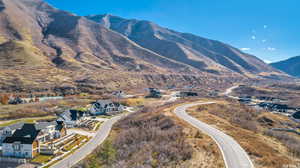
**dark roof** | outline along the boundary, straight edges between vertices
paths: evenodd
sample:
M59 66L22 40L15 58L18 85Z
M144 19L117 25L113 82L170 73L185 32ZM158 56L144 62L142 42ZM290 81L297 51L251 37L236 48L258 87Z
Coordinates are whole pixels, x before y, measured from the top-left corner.
M70 112L70 116L72 121L76 121L79 117L78 112L79 111L73 110L68 111Z
M299 111L295 113L294 112L293 117L296 119L300 119L300 111Z
M35 141L35 137L33 140L33 138L21 137L22 138L16 137L6 137L3 142L4 143L11 143L20 142L22 144L31 144Z
M34 142L40 131L41 130L36 129L35 124L26 124L28 123L24 124L22 128L21 129L17 129L11 137L8 137L4 139L3 143L9 143L20 142L22 144L32 144Z
M58 123L55 128L56 130L61 131L64 127L63 123Z

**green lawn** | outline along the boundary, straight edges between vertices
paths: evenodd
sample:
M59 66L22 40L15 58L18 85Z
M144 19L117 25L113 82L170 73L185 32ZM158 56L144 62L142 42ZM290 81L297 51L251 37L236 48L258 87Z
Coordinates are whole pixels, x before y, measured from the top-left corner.
M34 163L39 163L43 164L48 162L54 157L51 155L39 155L37 156L33 159L30 161Z

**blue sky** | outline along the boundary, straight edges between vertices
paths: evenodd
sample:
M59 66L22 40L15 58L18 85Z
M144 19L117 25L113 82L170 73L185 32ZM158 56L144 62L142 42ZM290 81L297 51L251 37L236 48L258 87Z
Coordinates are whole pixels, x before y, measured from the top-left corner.
M300 55L300 14L299 10L300 0L205 0L105 0L45 0L57 8L69 11L78 15L101 14L107 13L127 18L133 18L153 21L162 26L179 31L192 33L204 37L221 41L227 43L243 50L248 53L255 55L268 62L282 60L293 56Z

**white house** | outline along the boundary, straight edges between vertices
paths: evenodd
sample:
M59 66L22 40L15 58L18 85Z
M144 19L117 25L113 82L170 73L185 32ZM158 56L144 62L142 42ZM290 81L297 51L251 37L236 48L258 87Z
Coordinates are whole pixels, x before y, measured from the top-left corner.
M66 135L66 129L63 123L58 122L54 121L55 122L44 122L33 124L34 123L30 124L25 123L21 128L15 130L12 135L8 136L3 140L2 147L2 155L6 157L28 158L32 158L36 156L40 151L40 144L62 137Z
M124 106L119 103L113 102L110 100L99 100L93 103L90 109L90 113L93 115L101 115L105 114L109 115L111 114L118 113L124 110Z
M58 121L55 121L51 122L42 122L35 124L36 129L41 131L37 137L38 141L42 143L47 142L51 140L61 138L59 137L65 136L64 131L64 127L63 123L57 122Z
M22 128L21 129L17 129L12 136L8 137L5 138L2 145L2 155L6 157L29 158L32 158L38 154L39 150L39 143L37 139L38 135L39 135L40 131L35 128L34 124L24 124Z
M0 128L0 145L2 145L3 140L7 137L12 136L14 132L18 129L23 128L21 127L25 124L23 123L18 123L16 124L15 124L8 126Z

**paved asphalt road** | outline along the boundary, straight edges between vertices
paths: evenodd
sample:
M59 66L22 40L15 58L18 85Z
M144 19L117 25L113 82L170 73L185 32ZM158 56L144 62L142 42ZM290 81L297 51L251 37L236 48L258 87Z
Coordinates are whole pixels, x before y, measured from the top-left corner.
M212 104L214 103L212 102L208 102L206 103L195 103L184 105L177 107L174 111L177 116L186 121L200 130L206 133L213 138L218 145L222 153L226 166L226 168L254 168L254 167L248 155L234 139L215 128L204 123L190 116L186 113L186 109L197 105Z
M75 151L72 155L70 155L64 159L55 164L56 165L51 166L51 168L69 168L75 165L80 161L82 160L88 155L106 139L109 134L112 127L115 122L119 120L122 116L121 114L121 116L117 116L112 118L112 119L105 121L101 126L94 137L86 144L80 148L81 149Z

